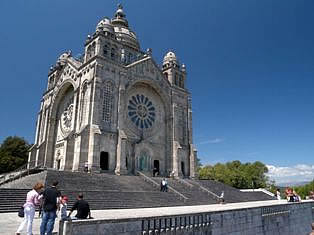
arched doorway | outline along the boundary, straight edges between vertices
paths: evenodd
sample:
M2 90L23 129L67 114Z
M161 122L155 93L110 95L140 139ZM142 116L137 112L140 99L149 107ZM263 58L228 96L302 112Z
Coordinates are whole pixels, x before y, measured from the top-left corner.
M160 175L160 171L159 160L154 160L153 165L154 169L153 167L153 176Z
M70 82L66 82L55 95L53 98L53 103L51 108L51 112L48 113L48 123L47 132L45 137L47 146L45 152L46 155L44 165L47 167L53 167L57 170L59 167L58 158L60 159L57 153L60 149L63 155L62 160L60 164L60 170L72 169L73 163L74 143L74 139L72 133L74 127L75 121L74 93L74 85Z
M60 170L61 166L61 159L58 159L57 162L57 170Z
M183 176L185 176L185 165L183 161L181 163L181 171Z
M100 168L102 171L106 171L109 170L109 153L107 152L101 152L100 157Z

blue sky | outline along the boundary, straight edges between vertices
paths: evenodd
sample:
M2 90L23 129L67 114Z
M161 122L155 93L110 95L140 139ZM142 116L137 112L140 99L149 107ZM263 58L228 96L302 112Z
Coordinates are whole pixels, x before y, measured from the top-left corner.
M155 61L160 64L164 55L169 49L174 50L181 62L186 63L188 75L188 88L192 94L193 110L194 141L203 164L240 160L244 162L259 160L270 166L271 176L280 181L284 181L279 175L285 177L290 174L295 179L314 179L314 36L313 26L314 18L314 2L306 0L288 0L284 1L262 0L209 0L196 1L122 0L130 26L136 33L140 41L142 49L152 48ZM0 36L1 54L0 58L1 74L0 99L0 142L9 135L24 136L31 144L34 138L36 117L39 107L41 96L46 87L48 70L62 52L71 49L74 55L82 53L86 36L93 33L99 20L105 16L113 17L118 1L100 0L81 1L73 0L14 0L1 0L0 5ZM295 175L291 174L296 169L302 169Z

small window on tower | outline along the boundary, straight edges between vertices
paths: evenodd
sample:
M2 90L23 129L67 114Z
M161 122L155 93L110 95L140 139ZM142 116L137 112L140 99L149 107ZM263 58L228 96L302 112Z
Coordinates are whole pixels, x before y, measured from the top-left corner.
M91 48L91 56L92 58L95 54L96 44L94 41Z
M131 63L132 63L133 59L133 55L134 54L130 53L128 55L128 62Z
M107 44L105 44L104 47L103 52L104 56L106 56L107 58L108 54L109 49Z
M164 73L165 78L168 79L168 73Z
M111 123L113 104L113 83L109 82L106 82L104 87L103 96L103 106L102 115L102 119L105 123L109 124Z
M88 60L91 56L91 46L88 46L86 53L86 59Z
M175 73L175 85L178 85L178 75L179 74Z
M181 74L180 77L179 84L180 82L179 86L183 88L184 88L184 84L183 77Z
M111 59L114 60L115 60L116 54L115 48L112 48L111 51Z

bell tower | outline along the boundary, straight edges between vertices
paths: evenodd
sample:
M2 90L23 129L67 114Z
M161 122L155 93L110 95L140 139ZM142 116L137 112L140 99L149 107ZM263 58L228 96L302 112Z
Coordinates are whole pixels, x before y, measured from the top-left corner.
M168 80L171 84L173 86L174 86L185 89L185 88L186 69L184 64L183 63L181 67L174 52L170 51L164 56L162 70L164 75Z

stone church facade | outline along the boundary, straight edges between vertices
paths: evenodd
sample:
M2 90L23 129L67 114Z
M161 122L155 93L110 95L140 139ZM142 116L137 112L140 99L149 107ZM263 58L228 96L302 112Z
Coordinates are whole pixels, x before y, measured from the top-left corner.
M152 57L151 50L142 51L135 34L130 29L123 9L120 5L113 18L105 18L98 23L95 33L86 39L84 56L80 59L72 57L71 52L63 53L57 61L56 65L51 67L48 77L47 89L42 98L37 122L35 143L29 154L29 167L40 166L62 170L81 171L87 163L92 172L114 172L119 175L124 174L135 174L137 170L151 174L154 168L162 175L167 175L171 172L177 177L185 176L194 178L196 153L192 139L192 116L190 95L185 86L186 78L186 71L185 66L180 64L173 52L168 52L164 58L162 67L158 66Z

